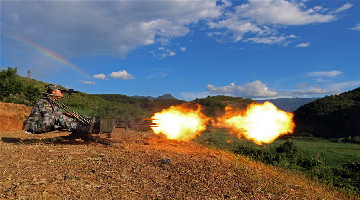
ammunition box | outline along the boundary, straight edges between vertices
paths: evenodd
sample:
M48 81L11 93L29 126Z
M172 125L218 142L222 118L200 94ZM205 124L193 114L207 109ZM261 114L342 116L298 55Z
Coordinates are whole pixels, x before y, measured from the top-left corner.
M114 129L114 120L109 118L110 119L101 119L100 122L100 132L105 133L111 133Z

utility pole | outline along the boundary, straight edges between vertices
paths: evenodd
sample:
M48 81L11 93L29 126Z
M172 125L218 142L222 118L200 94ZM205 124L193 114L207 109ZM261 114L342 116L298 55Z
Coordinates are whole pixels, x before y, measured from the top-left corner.
M27 71L28 75L28 85L30 81L30 70Z

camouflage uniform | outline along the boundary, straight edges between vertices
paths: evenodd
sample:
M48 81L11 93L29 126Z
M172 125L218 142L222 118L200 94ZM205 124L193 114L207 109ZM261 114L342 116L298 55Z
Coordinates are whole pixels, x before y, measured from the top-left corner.
M34 133L39 133L52 131L58 129L66 129L69 131L76 131L80 123L76 121L72 118L68 117L62 113L61 109L55 104L50 101L47 97L42 97L37 101L33 107L29 117L24 123L24 130ZM25 124L27 124L27 127L25 127Z
M23 130L28 131L34 133L40 133L47 132L59 129L67 129L68 131L80 133L90 133L95 119L91 118L91 124L83 124L77 121L73 118L64 115L58 105L49 99L50 98L46 96L41 98L37 101L33 107L29 117L24 122L23 126ZM48 88L48 92L51 92L51 90L58 90L60 89L59 85L53 84L49 84Z

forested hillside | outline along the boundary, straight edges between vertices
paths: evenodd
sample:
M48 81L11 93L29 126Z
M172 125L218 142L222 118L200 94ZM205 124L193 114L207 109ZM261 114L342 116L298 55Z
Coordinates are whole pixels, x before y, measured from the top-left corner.
M252 103L257 103L253 100L248 98L245 99L241 97L233 97L220 95L218 96L209 96L205 98L198 98L191 102L198 104L199 104L204 107L203 113L207 116L211 117L223 114L226 106L230 106L242 109L246 109L247 106Z
M327 138L332 137L338 138L342 137L355 136L360 136L360 88L353 89L355 90L336 95L327 96L305 105L301 107L294 112L295 115L294 120L296 124L296 133L304 132L313 134L314 136L327 137Z
M4 69L0 71L0 101L10 103L15 103L20 104L31 105L36 102L37 99L41 96L41 92L46 91L47 83L42 82L34 80L35 79L30 79L29 84L27 78L21 77L17 74L17 68L12 68L10 67L6 70Z

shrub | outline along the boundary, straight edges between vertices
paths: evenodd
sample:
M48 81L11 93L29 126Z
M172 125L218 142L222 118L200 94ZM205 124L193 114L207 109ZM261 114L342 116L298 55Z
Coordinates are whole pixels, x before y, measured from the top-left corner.
M276 152L280 153L284 153L289 154L297 152L297 149L293 141L289 139L286 141L278 147L276 148Z
M312 158L308 158L300 156L299 156L296 162L296 164L302 168L306 171L307 170L311 170L315 168L316 167L321 165L321 161L318 159Z
M344 138L346 137L338 138L337 141L339 143L343 142L346 143L351 143L360 144L360 136L350 136L348 137Z

